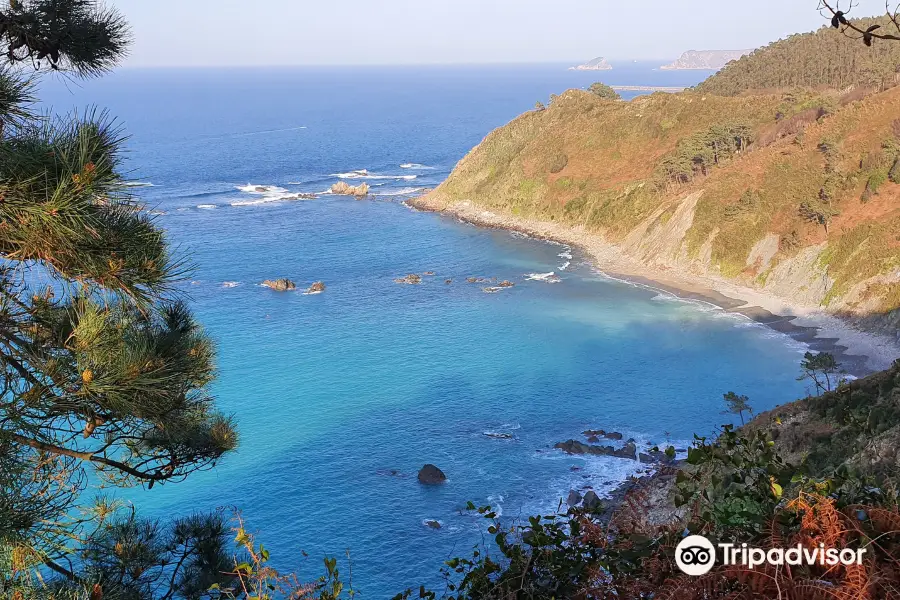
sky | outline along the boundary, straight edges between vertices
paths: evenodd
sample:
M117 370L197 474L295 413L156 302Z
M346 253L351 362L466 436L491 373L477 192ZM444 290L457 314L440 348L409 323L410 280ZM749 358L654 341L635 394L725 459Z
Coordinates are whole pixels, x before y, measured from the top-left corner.
M687 49L751 49L793 33L813 30L826 22L817 10L817 0L332 0L107 0L130 21L135 40L126 64L135 67L164 66L254 66L299 65L430 64L582 62L598 56L614 59L674 59ZM853 13L862 16L884 12L884 0L862 0Z

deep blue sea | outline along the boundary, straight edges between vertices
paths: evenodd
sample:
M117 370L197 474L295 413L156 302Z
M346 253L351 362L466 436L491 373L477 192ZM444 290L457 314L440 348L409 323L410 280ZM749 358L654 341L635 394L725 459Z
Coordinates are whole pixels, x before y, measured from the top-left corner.
M554 509L571 488L607 491L642 465L618 458L575 459L551 448L587 428L616 430L643 443L687 445L693 433L708 434L730 418L722 414L724 391L747 393L760 412L803 394L796 377L802 347L781 335L713 308L603 277L576 250L504 232L474 228L447 217L411 211L401 201L419 188L435 186L483 136L548 96L601 79L610 84L691 85L709 75L705 72L660 72L641 62L598 73L566 71L564 65L491 67L124 70L91 82L47 81L41 98L59 112L94 104L109 110L129 133L128 179L146 184L133 189L155 210L173 245L196 266L182 288L218 346L219 377L213 389L223 410L235 415L241 432L241 448L211 470L181 483L121 493L145 515L159 517L236 505L279 565L311 580L322 573L322 556L351 554L354 586L368 598L386 598L409 586L438 585L442 560L470 552L484 530L480 520L459 511L469 501L497 506L506 519ZM325 191L343 175L349 183L368 182L375 193L364 201L322 194L317 200L291 200L291 193ZM258 284L273 277L290 277L302 288L320 279L328 285L324 294L276 293ZM515 282L515 287L492 295L464 281L467 276L497 277ZM449 476L446 485L425 488L415 478L423 463L435 463ZM419 286L396 285L394 277L434 270ZM530 274L552 272L562 277L556 284L525 279ZM512 440L489 437L486 432L510 433ZM423 524L427 518L443 523L438 531Z

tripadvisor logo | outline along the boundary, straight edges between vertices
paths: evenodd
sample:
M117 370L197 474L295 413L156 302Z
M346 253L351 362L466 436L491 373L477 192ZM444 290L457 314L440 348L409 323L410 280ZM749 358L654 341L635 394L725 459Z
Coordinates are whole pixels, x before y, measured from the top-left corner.
M751 569L766 564L775 566L792 565L819 565L823 566L848 565L861 565L866 549L837 548L826 548L824 544L810 548L799 545L788 549L780 548L765 549L749 547L748 544L718 543L722 565L741 565ZM716 563L716 547L706 538L697 534L683 538L676 548L675 561L680 570L688 575L699 576L708 573Z

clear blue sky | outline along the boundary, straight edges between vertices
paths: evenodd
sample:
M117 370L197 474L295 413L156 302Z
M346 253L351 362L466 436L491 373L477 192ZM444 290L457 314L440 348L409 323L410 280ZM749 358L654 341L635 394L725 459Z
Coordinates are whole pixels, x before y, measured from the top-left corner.
M478 63L583 61L598 56L616 59L672 59L687 49L740 49L760 46L789 34L814 29L825 22L816 10L816 0L313 0L110 0L132 23L135 40L127 66L391 64ZM861 0L858 15L884 12L883 0Z

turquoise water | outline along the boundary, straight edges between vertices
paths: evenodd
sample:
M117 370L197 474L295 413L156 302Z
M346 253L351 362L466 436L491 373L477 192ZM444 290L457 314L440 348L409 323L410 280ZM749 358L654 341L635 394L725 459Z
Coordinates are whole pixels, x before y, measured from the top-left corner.
M435 185L484 134L550 94L585 85L597 77L545 66L508 69L224 71L131 71L73 89L56 84L45 87L56 108L95 101L111 108L132 134L129 176L153 186L134 188L161 213L159 222L196 268L183 290L219 347L219 377L213 389L223 410L234 413L241 431L241 448L211 471L194 475L182 483L123 493L144 514L162 516L236 505L280 566L318 577L322 555L352 553L354 583L368 597L383 598L414 584L438 584L441 561L469 551L481 538L478 520L459 511L467 501L497 505L508 519L553 509L572 487L607 491L642 465L618 458L570 458L551 447L589 427L618 430L642 443L688 444L693 433L708 434L724 421L722 392L746 393L759 411L803 394L795 377L802 348L783 336L703 304L678 301L665 294L605 278L570 248L499 231L478 229L449 218L410 210L401 203L414 188ZM316 200L289 200L290 192L319 191L361 168L377 195L362 201L325 195ZM651 72L645 67L621 70L619 83L673 85L697 74ZM266 278L292 277L302 289L320 279L328 285L324 294L276 293L257 285ZM414 475L426 461L439 465L450 479L441 487L419 486ZM463 280L472 275L515 281L516 287L492 295ZM397 285L392 278L434 270L419 286ZM526 279L528 274L554 272L562 278L555 284ZM509 433L512 440L490 438L484 432ZM441 521L440 531L423 525L427 518Z

